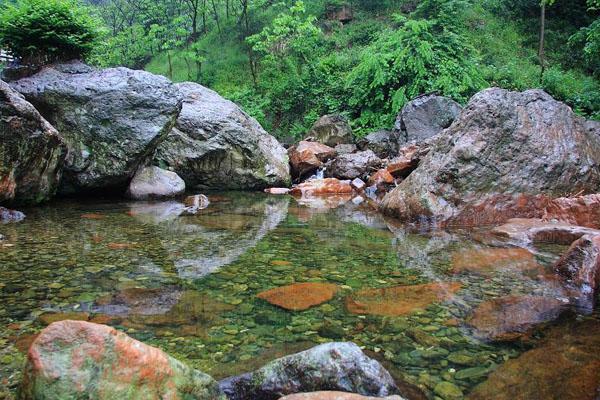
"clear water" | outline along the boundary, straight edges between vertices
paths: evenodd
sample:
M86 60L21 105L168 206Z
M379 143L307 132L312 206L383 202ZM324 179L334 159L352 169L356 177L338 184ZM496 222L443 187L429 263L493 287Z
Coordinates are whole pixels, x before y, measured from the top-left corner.
M467 393L505 360L516 357L526 348L508 344L488 344L475 340L464 321L474 307L482 301L509 294L552 293L553 288L531 271L509 267L496 270L477 268L479 256L506 246L483 232L411 232L366 207L334 198L299 203L293 198L244 193L211 195L211 206L196 216L178 216L179 203L132 203L108 201L62 201L29 211L25 222L0 226L0 232L7 238L0 246L0 399L13 397L25 357L24 351L36 333L48 323L60 318L75 318L110 324L218 378L253 370L269 360L325 342L346 340L355 342L384 363L396 377L417 386L431 399L434 385L444 379L451 380ZM422 284L433 282L459 282L462 288L452 296L397 316L350 313L347 300L363 289ZM332 300L304 311L288 311L255 297L261 291L297 282L324 282L336 284L339 290ZM532 249L540 266L548 266L565 248L549 247ZM482 367L477 375L457 380L455 374L463 368ZM452 352L467 355L473 362L469 365L452 363Z

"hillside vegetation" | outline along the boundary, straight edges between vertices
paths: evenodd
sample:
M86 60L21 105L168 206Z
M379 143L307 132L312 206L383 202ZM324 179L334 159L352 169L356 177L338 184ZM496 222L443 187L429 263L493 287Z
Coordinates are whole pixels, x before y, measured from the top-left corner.
M541 87L585 117L600 119L600 37L599 0L544 0L535 0L158 0L87 0L104 26L103 35L89 61L103 67L121 65L143 69L167 76L175 81L195 81L211 88L240 104L268 130L281 138L301 136L321 114L345 113L358 135L393 126L396 114L407 101L420 94L435 91L464 103L477 91L493 85L516 90ZM540 57L540 18L542 4L545 10L545 28L543 52Z

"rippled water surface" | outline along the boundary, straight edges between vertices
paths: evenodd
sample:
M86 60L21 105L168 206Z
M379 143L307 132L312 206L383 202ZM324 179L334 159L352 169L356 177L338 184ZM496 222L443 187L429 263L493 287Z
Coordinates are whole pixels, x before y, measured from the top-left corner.
M226 193L211 196L211 206L196 216L181 216L178 202L152 203L79 202L63 201L28 211L26 222L0 226L6 240L0 244L0 398L14 394L26 349L36 333L47 324L59 319L82 319L112 325L218 378L257 368L269 360L328 341L354 341L384 363L400 379L420 387L431 398L434 385L443 380L453 381L466 394L495 368L526 350L527 345L486 344L475 339L464 320L480 302L507 295L538 294L553 296L554 285L539 277L565 248L549 247L514 251L484 232L411 232L363 206L347 203L340 206L335 199L319 200L303 204L286 197ZM303 311L290 311L270 304L256 295L266 290L301 282L334 283L337 291L332 300ZM292 293L288 295L303 298L306 293Z

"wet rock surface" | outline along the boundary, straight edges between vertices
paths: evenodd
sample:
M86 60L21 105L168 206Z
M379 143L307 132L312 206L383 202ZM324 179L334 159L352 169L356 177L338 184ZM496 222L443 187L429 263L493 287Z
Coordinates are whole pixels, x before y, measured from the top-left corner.
M398 133L401 143L414 142L412 141L420 142L436 135L446 128L450 126L460 113L462 109L460 105L451 99L433 94L429 94L416 98L405 105L397 118L395 125L395 131Z
M145 167L140 169L133 178L127 191L127 197L137 200L158 199L171 198L185 193L185 183L176 173L153 166L151 167Z
M567 303L563 300L549 297L537 296L508 296L494 299L483 303L478 306L466 321L474 330L475 336L484 340L503 341L511 341L523 336L537 325L555 320L560 314L566 310Z
M382 397L397 393L397 388L390 374L376 361L369 358L354 343L327 343L303 352L288 356L274 361L254 372L226 379L220 382L220 389L232 400L277 400L283 395L323 390L341 391L370 396Z
M173 84L165 78L142 71L136 71L125 68L116 68L96 70L81 63L50 65L33 76L10 83L11 87L25 96L60 133L68 148L60 189L61 193L79 193L83 191L114 190L124 192L130 179L135 173L140 165L166 136L174 124L181 107L181 99Z
M164 142L158 147L154 160L155 165L165 166L179 175L186 183L188 189L217 189L221 190L234 189L262 189L273 186L287 186L290 181L290 173L286 151L275 138L268 134L256 120L252 118L232 102L225 99L213 91L195 83L181 83L174 86L183 98L183 107L174 128L169 132Z
M585 235L573 243L565 254L555 264L553 269L564 283L573 302L579 310L590 313L592 311L596 302L597 295L600 284L600 235Z
M304 182L292 188L290 192L291 195L299 197L305 197L329 195L344 194L351 194L354 192L349 180L340 180L333 178L326 178L324 179L315 179Z
M293 176L299 178L307 176L313 173L319 168L323 166L325 162L335 157L336 155L336 150L326 145L317 142L301 141L298 145L292 146L288 151Z
M523 219L518 218L509 220L503 225L493 228L492 233L501 237L510 239L519 244L526 245L533 243L552 243L568 245L586 234L595 235L600 234L600 230L593 229L561 222L547 222L540 219Z
M600 323L593 319L587 321L571 323L553 328L538 347L526 352L516 359L509 360L492 373L488 379L477 387L466 397L470 400L524 400L537 399L560 400L592 400L597 399L600 382L600 357L596 351L588 351L600 347Z
M554 199L547 206L544 211L543 219L549 221L556 220L565 223L597 229L600 229L600 194L590 194L592 195L573 197L565 197Z
M33 400L88 397L100 399L135 399L139 398L152 399L185 399L191 395L198 399L212 400L221 398L217 383L210 376L190 368L156 348L141 343L107 326L78 321L65 321L52 324L37 337L28 352L28 359L20 394L21 398Z
M5 82L0 81L0 202L23 203L37 203L48 200L55 194L62 174L62 164L66 156L66 146L59 134L39 113L35 108Z
M370 150L349 154L342 154L329 163L327 165L326 176L341 179L352 180L356 178L366 179L370 174L370 173L379 169L383 164L382 160L378 157Z
M340 115L325 115L317 120L306 136L306 139L311 138L316 141L331 147L341 144L352 144L354 140L353 137L352 130L346 118Z
M558 197L565 193L581 192L595 193L600 185L600 136L587 130L585 120L575 115L569 107L553 99L541 90L530 90L522 93L493 88L485 90L475 95L454 123L436 138L429 153L414 172L385 198L382 205L383 211L406 221L426 220L449 225L477 225L503 222L512 217L539 217L547 201L543 196Z

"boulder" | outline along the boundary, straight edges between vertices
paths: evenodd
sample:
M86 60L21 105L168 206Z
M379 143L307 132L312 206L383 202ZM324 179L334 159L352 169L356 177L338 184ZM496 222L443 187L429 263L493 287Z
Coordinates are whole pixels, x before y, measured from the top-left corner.
M321 345L300 353L295 354L275 360L254 372L226 379L220 382L220 387L230 400L276 400L285 395L322 390L327 390L349 392L369 396L382 397L398 393L398 389L391 376L378 362L366 356L357 345L350 343L337 343L333 342Z
M528 245L534 243L550 243L568 245L585 235L600 235L600 230L593 229L566 223L544 221L540 219L523 219L517 218L508 220L504 225L493 228L492 233L500 237L510 239L520 245Z
M317 142L301 141L298 145L291 147L288 151L292 174L296 178L301 178L314 173L317 169L322 167L326 161L330 160L336 156L336 151L332 148L326 145Z
M555 320L566 309L567 303L556 298L540 296L515 296L497 298L481 303L466 320L467 324L473 328L474 336L482 340L499 341L513 341L527 334L537 325Z
M600 283L600 235L585 235L573 243L565 254L554 264L554 269L567 289L572 302L581 311L590 313L593 309L596 301L596 297Z
M262 189L273 186L288 186L290 182L289 164L285 148L262 128L259 123L231 101L225 99L215 92L198 84L189 82L175 85L183 99L183 107L175 126L170 132L166 140L158 147L154 160L155 164L173 171L182 177L189 189L246 189Z
M130 183L127 193L128 197L136 200L159 199L177 197L185 192L185 183L176 173L159 168L154 166L140 168Z
M517 358L509 360L502 364L493 372L467 396L467 400L530 400L534 399L577 400L597 400L600 383L600 353L594 350L600 347L600 322L596 319L588 319L583 321L561 324L546 332L545 339L533 349L525 352Z
M19 398L33 400L79 398L110 399L186 399L190 398L211 400L222 399L217 383L210 376L189 367L169 356L159 349L141 343L110 327L82 321L68 321L55 322L44 329L31 346L29 350Z
M334 149L335 150L337 154L346 154L353 153L357 151L357 147L355 144L349 143L343 143L335 146Z
M426 156L430 149L430 145L427 141L422 143L405 145L398 150L397 156L389 160L386 169L396 178L405 178L417 168L422 158Z
M571 192L597 192L600 187L600 136L586 129L586 120L576 116L568 106L553 99L542 90L530 90L522 93L493 88L482 91L474 96L456 121L433 141L431 150L416 170L383 200L382 211L406 221L422 221L450 225L476 225L498 223L517 217L539 218L550 199Z
M572 197L563 197L552 200L546 207L542 219L550 221L555 220L575 225L598 229L600 229L600 194L589 194L591 195Z
M23 96L11 89L7 83L0 81L0 203L37 203L47 200L53 196L58 186L62 172L63 162L66 156L66 146L59 134Z
M420 142L436 135L446 128L448 128L461 112L462 108L459 104L448 98L434 94L428 94L416 98L405 105L398 116L395 125L395 130L399 136L400 143L415 142Z
M25 214L19 211L9 209L0 206L0 223L6 223L19 222L26 218Z
M68 146L68 155L65 162L63 177L59 191L63 193L75 193L112 190L123 192L140 165L149 157L171 129L179 113L181 105L180 97L176 89L168 79L142 71L136 71L125 68L116 68L97 70L80 63L51 65L32 76L11 83L11 87L25 96L60 133Z
M397 156L400 148L400 136L399 132L395 131L380 130L369 134L358 142L358 148L363 151L366 150L372 150L379 158L389 158Z
M333 178L327 178L325 179L315 179L304 182L294 187L290 192L291 195L298 197L305 197L341 194L353 194L353 189L349 180L340 180Z
M394 178L391 174L387 169L380 169L370 176L368 181L368 185L371 186L387 185L391 185L395 182Z
M341 144L351 144L354 140L352 130L346 118L340 115L325 115L318 119L307 134L306 139L311 138L321 143L331 147Z
M383 164L382 160L378 157L370 150L350 154L342 154L327 164L325 174L329 177L352 180L356 178L367 178L370 173L379 169Z

